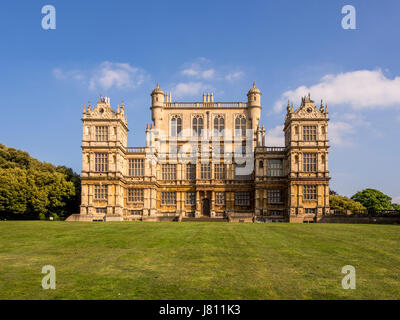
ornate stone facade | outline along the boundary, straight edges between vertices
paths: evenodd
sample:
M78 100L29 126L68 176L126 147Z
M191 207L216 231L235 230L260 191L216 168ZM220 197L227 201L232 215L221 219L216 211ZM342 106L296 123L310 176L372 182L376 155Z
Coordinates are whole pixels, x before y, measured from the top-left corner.
M265 146L265 128L259 125L261 106L261 92L254 86L248 91L248 102L214 102L214 94L203 94L203 102L172 102L171 94L164 93L158 86L151 94L152 99L151 110L153 124L146 127L146 143L144 147L127 147L127 125L124 102L114 110L108 97L101 97L95 106L83 111L82 166L82 194L81 213L74 219L83 221L104 220L148 220L152 221L171 220L195 220L262 221L317 222L324 213L329 211L328 130L328 114L326 106L316 107L309 95L303 98L300 107L295 111L288 103L284 129L285 135L285 147Z

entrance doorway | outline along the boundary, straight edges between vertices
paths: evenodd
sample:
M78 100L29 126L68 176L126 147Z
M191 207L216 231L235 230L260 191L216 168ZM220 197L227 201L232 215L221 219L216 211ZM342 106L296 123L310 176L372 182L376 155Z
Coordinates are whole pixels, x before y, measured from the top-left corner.
M209 218L210 214L210 209L209 200L208 198L204 198L202 201L202 215L204 216L208 216Z

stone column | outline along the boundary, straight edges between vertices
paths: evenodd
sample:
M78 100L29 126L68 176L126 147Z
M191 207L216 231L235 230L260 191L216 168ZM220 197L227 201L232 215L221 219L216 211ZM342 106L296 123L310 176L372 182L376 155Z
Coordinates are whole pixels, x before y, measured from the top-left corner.
M196 191L196 204L195 217L196 217L200 216L201 212L200 209L201 211L200 204L200 192L198 191Z
M212 191L211 194L211 208L210 213L211 217L215 217L215 191Z

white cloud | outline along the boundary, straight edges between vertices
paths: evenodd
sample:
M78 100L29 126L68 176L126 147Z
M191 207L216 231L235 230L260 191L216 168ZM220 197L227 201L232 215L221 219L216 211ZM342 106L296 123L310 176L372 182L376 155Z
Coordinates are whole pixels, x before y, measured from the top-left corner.
M400 195L396 196L392 198L392 203L400 204Z
M191 62L183 64L183 69L181 72L182 75L199 79L208 80L214 79L216 75L216 73L215 69L210 66L210 62L207 58L200 57Z
M214 77L215 71L214 69L209 69L207 70L206 70L201 73L201 77L204 79L212 79Z
M200 70L196 70L192 68L188 68L190 69L184 69L182 72L183 75L190 76L203 79L212 79L215 73L215 71L214 69Z
M370 126L371 124L370 122L366 121L360 113L345 113L340 116L345 120L350 122L354 125L363 126Z
M378 108L394 106L400 106L400 77L396 77L392 79L387 78L380 69L372 71L370 70L361 70L334 75L330 74L323 77L320 82L309 87L305 86L301 86L295 89L284 92L274 106L274 110L278 112L282 110L286 104L288 99L298 101L310 91L313 98L323 99L328 102L328 105L336 105L341 104L350 105L353 109L374 108Z
M341 121L332 121L329 125L329 141L331 145L342 146L350 146L353 144L350 138L351 133L355 132L354 131L354 126L351 124L347 122Z
M179 98L184 97L200 95L200 93L204 90L206 90L210 87L200 82L180 82L172 89L174 96L175 96Z
M236 71L238 72L233 72L226 75L225 78L226 80L231 81L236 80L240 78L244 75L244 73L240 71Z
M54 77L59 80L65 80L69 78L79 81L84 81L85 79L85 74L82 72L78 70L64 71L62 69L58 68L54 68L52 71Z
M183 75L199 78L204 79L212 79L215 73L215 70L213 69L202 70L198 70L191 68L187 69L184 69L182 72Z
M270 130L267 130L266 133L266 145L269 146L275 146L280 147L284 146L284 134L283 130L284 126L283 125L279 125Z
M184 69L182 72L183 75L192 76L196 76L198 75L198 71L195 70L191 68L187 68L189 69Z
M134 67L127 63L115 63L106 61L106 62L101 63L93 75L90 80L89 87L91 89L96 89L100 88L105 89L109 89L113 87L120 89L127 88L135 88L139 86L149 77L145 71L139 68Z
M105 90L113 88L122 89L131 89L140 86L145 80L149 79L149 75L143 69L132 66L127 63L122 63L105 61L103 62L92 70L79 70L65 71L59 68L53 69L53 76L59 80L66 80L70 79L83 82L92 90L99 89L105 89Z
M217 68L217 69L213 67L211 61L205 58L201 57L193 60L193 61L185 63L182 67L180 74L194 79L200 81L200 80L217 81L233 81L242 78L244 74L241 70L226 73L226 67ZM229 69L232 70L232 68Z

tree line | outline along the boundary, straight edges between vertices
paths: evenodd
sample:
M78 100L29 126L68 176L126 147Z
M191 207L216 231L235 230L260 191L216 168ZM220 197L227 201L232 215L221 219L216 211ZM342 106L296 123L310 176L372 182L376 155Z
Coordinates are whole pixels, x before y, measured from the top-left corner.
M335 191L331 190L330 193L330 208L334 210L344 211L348 210L353 211L375 211L395 210L400 211L400 204L392 203L392 199L390 196L386 195L380 191L375 189L368 188L358 192L349 198L344 196L338 195Z
M71 169L64 166L55 166L49 163L42 162L30 156L29 153L7 147L0 143L0 219L47 219L51 218L55 220L64 219L73 213L78 213L80 204L80 193L81 187L80 176Z

